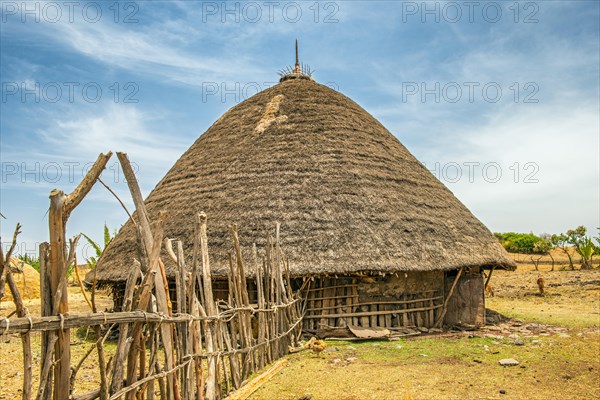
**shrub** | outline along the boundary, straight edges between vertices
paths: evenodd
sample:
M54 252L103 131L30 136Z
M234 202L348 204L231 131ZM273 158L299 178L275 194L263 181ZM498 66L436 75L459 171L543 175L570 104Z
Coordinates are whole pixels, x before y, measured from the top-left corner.
M545 241L532 233L522 233L509 232L505 233L493 233L507 251L515 253L538 254L547 252L544 246L540 246L540 243Z

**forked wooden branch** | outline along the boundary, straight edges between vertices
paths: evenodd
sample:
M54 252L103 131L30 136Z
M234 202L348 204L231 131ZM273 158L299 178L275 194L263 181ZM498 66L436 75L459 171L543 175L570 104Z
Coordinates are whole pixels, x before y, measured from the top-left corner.
M89 192L105 167L112 153L108 152L107 154L100 154L93 166L72 193L68 195L59 190L52 190L50 194L49 222L50 240L50 289L53 297L51 313L55 315L68 313L68 297L66 289L66 271L68 266L69 258L66 253L66 224L70 214ZM58 338L54 356L56 360L54 371L54 399L65 399L69 397L70 359L70 333L67 329L58 331ZM74 245L71 250L74 255Z

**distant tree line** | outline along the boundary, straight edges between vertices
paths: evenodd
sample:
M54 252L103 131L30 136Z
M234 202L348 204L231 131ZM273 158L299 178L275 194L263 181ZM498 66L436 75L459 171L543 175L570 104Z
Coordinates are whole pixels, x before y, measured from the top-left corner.
M583 225L576 228L568 230L564 233L556 234L549 234L545 233L538 236L532 233L518 233L514 232L498 233L494 233L494 235L508 252L515 253L529 254L537 270L542 256L549 255L552 261L552 270L554 270L554 258L551 252L554 249L559 249L566 254L571 270L575 269L572 248L581 258L581 269L588 269L592 268L592 260L594 256L600 254L600 228L598 228L598 236L594 237L588 236L586 228Z

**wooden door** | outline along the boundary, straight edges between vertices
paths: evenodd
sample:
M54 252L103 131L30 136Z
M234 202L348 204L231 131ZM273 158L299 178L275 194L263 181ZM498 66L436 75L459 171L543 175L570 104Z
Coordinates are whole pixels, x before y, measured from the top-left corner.
M449 301L446 316L445 314L444 325L466 324L473 325L485 325L485 319L484 282L481 274L464 272L461 276L458 281L452 297ZM448 293L456 277L456 271L450 271L446 273L445 282L445 293Z

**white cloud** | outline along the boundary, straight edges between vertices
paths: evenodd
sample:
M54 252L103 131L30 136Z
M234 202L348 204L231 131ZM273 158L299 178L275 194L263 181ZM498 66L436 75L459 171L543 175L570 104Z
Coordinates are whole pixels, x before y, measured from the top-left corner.
M87 164L95 161L100 152L123 151L127 153L131 161L136 164L141 172L141 184L152 187L181 154L189 144L175 138L168 132L157 132L151 127L166 117L144 111L133 105L117 104L111 103L98 113L96 108L91 109L97 112L93 114L83 108L68 112L58 117L48 118L43 127L35 132L35 145L29 148L26 159L23 158L23 146L18 143L2 150L3 163L16 163L17 172L4 180L3 187L29 188L46 191L61 184L74 185L83 175ZM113 182L123 182L114 159L103 175ZM59 165L61 176L60 184L53 181L55 165ZM23 177L25 169L35 172Z

